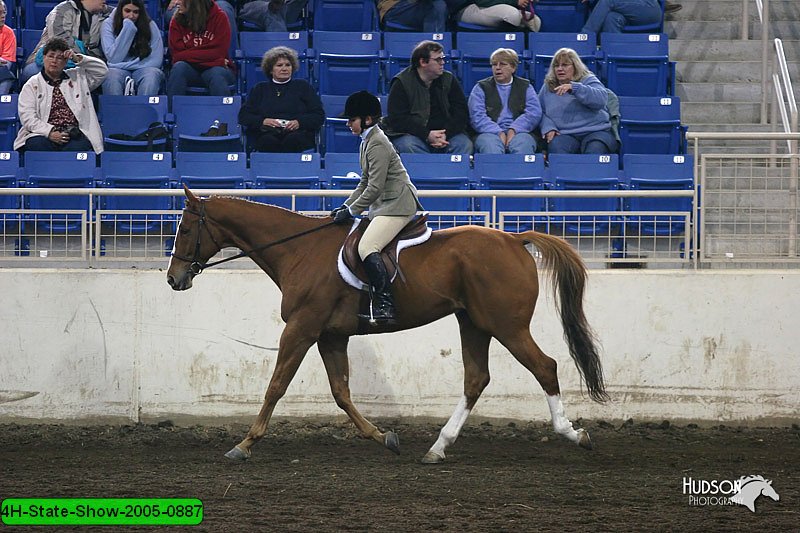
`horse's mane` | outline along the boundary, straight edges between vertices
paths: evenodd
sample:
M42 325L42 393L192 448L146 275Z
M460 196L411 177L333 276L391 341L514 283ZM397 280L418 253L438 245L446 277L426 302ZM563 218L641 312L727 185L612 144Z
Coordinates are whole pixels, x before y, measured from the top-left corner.
M231 201L248 204L254 207L261 208L267 207L273 209L280 210L302 217L315 220L324 218L328 215L308 215L301 213L279 206L262 202L257 202L249 199L236 196L224 195L212 195L204 199L207 200L218 200Z
M759 481L767 483L769 483L769 480L765 479L762 475L752 475L750 476L742 476L740 479L741 483L742 482L746 481L748 484L755 481Z

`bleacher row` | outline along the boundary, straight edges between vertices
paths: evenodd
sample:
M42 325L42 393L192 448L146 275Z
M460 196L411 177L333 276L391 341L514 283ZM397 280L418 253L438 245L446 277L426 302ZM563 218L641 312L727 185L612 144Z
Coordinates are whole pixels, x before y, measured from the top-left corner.
M25 187L176 189L183 184L199 189L267 190L271 189L350 190L356 186L360 169L357 153L329 153L323 158L316 153L292 154L253 153L248 161L245 153L223 153L179 152L174 160L170 152L105 152L97 158L91 153L26 152L22 161L18 152L0 152L0 187L20 188L20 195L0 195L0 209L87 210L85 196L25 195ZM621 159L616 155L551 154L546 165L542 155L491 155L401 154L402 160L419 190L490 191L544 191L693 190L693 158L680 155L627 155ZM497 210L517 214L517 220L507 218L508 229L529 229L534 222L565 223L568 232L582 234L606 233L620 220L637 226L639 234L674 235L684 231L685 214L691 212L691 198L609 197L472 197L468 195L455 197L429 197L424 200L425 209L433 213L434 228L470 222L469 212ZM179 210L183 202L176 196L103 196L99 190L96 208L110 210ZM292 198L287 196L259 196L252 199L302 211L326 211L342 200L321 195ZM116 222L123 232L142 233L158 228L167 218L139 214ZM74 216L43 223L46 232L73 231L80 228L80 217ZM624 211L658 211L681 212L681 216L645 220L635 215L624 215ZM618 212L577 222L578 216L541 215L545 212ZM23 216L5 215L5 224L25 221ZM436 217L437 211L451 214L446 217ZM524 213L539 213L533 217Z
M165 96L110 96L100 95L99 100L99 118L104 136L106 150L123 151L149 150L164 151L238 152L246 149L247 143L237 118L242 102L242 97L174 96L171 102ZM636 153L675 154L685 153L685 127L681 126L679 98L675 97L620 97L621 117L619 127L621 141L621 155ZM327 117L318 141L317 153L358 151L359 139L351 133L344 119L337 118L343 110L346 97L323 95L322 100ZM19 125L17 113L17 94L0 96L0 150L11 150ZM154 124L164 124L167 129L166 135L151 140L115 138L120 134L135 138ZM215 120L227 124L228 134L223 136L203 136ZM381 102L385 107L387 97L381 97Z

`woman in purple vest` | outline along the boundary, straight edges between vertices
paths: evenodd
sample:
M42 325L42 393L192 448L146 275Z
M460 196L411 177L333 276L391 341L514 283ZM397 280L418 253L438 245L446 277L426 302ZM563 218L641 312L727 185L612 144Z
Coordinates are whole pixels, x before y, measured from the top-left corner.
M515 75L519 61L517 53L513 49L499 48L493 52L490 58L493 76L479 81L472 89L468 102L471 126L478 135L474 141L476 153L493 154L513 153L520 154L531 154L535 152L535 140L531 134L538 126L542 117L541 107L535 91L528 80Z

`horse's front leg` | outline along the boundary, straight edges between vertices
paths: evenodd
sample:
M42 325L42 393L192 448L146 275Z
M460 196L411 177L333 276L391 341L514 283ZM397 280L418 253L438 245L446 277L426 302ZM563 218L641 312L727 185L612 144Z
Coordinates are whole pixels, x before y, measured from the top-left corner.
M399 440L396 434L391 431L384 433L362 416L351 400L349 385L349 364L347 352L349 337L340 335L322 334L317 342L318 347L326 369L332 393L337 405L345 412L364 436L372 439L385 446L392 451L399 454Z
M290 321L281 335L276 365L266 392L264 401L256 420L253 424L244 440L224 455L228 458L235 460L247 460L251 454L251 447L265 435L271 416L278 401L282 398L308 350L317 339L309 334L310 329L306 324L299 321Z

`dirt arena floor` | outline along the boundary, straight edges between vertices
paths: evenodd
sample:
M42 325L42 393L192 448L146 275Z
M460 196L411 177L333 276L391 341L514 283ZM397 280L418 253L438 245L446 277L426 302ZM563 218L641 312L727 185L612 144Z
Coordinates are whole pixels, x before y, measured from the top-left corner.
M350 423L275 421L247 463L231 463L221 455L242 438L247 426L177 428L167 421L157 425L83 427L44 425L0 425L0 497L196 497L204 501L204 522L190 531L409 531L799 531L800 520L800 427L758 428L676 426L668 423L653 424L577 421L590 431L596 449L587 452L555 436L547 425L470 421L442 465L422 465L419 461L438 434L438 426L381 420L379 425L399 432L402 454L398 456L358 436ZM736 479L754 473L770 479L781 500L758 497L755 514L741 505L691 506L682 488L683 479L708 480ZM137 528L151 532L166 528Z

